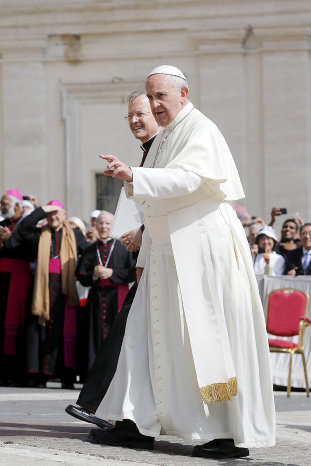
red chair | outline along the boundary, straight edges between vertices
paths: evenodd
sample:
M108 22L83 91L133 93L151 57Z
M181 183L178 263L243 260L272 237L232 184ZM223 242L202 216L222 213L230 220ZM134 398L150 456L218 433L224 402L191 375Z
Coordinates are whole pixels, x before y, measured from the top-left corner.
M303 291L292 288L283 288L274 290L267 295L266 300L266 324L267 332L277 337L290 337L299 335L299 340L297 344L288 339L268 338L270 352L287 353L290 355L287 393L288 398L290 396L291 388L292 359L294 354L301 354L304 371L307 397L309 397L309 388L304 348L304 341L305 329L311 322L311 320L306 316L309 304L309 295Z

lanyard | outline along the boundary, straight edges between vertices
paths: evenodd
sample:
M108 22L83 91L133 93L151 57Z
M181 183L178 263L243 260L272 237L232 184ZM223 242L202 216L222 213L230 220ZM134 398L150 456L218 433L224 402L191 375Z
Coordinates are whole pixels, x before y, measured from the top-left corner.
M97 254L99 262L100 265L106 267L107 267L108 264L115 245L116 239L114 239L109 252L108 257L106 261L105 265L103 265L100 254L98 244L97 245Z

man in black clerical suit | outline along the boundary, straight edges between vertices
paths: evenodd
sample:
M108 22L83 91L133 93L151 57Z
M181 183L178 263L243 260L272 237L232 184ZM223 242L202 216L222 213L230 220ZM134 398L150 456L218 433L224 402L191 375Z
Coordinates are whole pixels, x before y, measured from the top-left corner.
M36 249L36 263L31 311L27 325L27 340L26 349L27 371L35 384L45 385L48 379L56 376L60 377L63 388L73 388L76 371L76 315L77 297L75 273L77 258L88 245L80 229L72 229L71 225L66 220L66 214L63 204L56 200L52 200L45 206L37 208L29 215L23 219L19 231L24 242L25 248L31 245ZM41 228L37 227L38 222L47 218L47 224Z
M69 414L81 420L95 424L103 428L107 428L112 427L112 425L94 415L108 388L116 370L125 330L127 317L137 288L136 282L131 288L115 321L96 358L78 398L77 403L78 407L71 405L67 406L66 411ZM144 92L134 92L129 97L127 120L131 131L135 138L140 140L142 144L143 157L139 166L143 166L149 150L159 130L159 128L151 112L149 101ZM137 252L141 244L142 232L140 228L126 233L122 237L122 242L128 251ZM126 425L126 429L137 428L130 425L131 421L123 421L122 428Z
M87 351L87 362L88 370L90 369L103 343L107 337L129 290L129 283L134 282L136 278L136 272L135 268L136 262L131 252L126 251L126 249L118 240L110 238L110 231L113 221L114 216L111 212L101 211L97 217L95 226L99 239L86 248L78 264L76 272L76 277L83 286L91 286L88 296L86 306L86 318L88 338L87 339L87 348L83 348L83 352Z
M300 232L301 246L293 250L288 252L287 259L287 274L292 276L299 275L311 275L311 223L307 223L301 227Z

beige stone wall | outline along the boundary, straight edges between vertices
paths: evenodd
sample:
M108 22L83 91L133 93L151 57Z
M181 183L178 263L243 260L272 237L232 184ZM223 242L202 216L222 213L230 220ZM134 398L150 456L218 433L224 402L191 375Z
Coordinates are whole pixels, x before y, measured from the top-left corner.
M247 196L245 204L251 212L267 217L272 205L287 207L290 216L298 212L311 221L310 171L311 157L310 97L311 93L310 42L311 2L307 0L143 0L104 1L100 0L0 0L0 190L17 187L24 193L35 192L43 203L56 196L66 203L69 213L87 218L95 203L95 173L103 171L103 164L97 157L98 152L114 153L130 163L137 163L141 155L137 142L133 139L123 118L127 107L126 98L131 90L141 87L148 71L159 64L175 64L188 75L191 99L197 107L218 124L229 144L237 164Z

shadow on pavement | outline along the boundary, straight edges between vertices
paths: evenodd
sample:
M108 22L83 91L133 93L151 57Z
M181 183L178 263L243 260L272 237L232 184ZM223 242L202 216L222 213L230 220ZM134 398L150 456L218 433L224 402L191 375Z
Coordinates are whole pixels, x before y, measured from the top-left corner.
M0 440L4 443L14 443L15 438L25 438L29 439L42 438L75 439L88 443L87 436L92 427L87 425L67 425L35 424L4 422L0 422ZM155 443L155 447L153 451L149 451L148 454L161 455L191 457L193 445L186 444L164 440L159 437ZM251 457L231 460L227 459L218 459L216 464L233 464L237 466L249 463L252 466L262 465L271 466L299 466L296 464L261 460L255 459ZM311 432L311 426L305 426L287 425L286 427L292 429L302 429ZM193 458L196 464L202 464L206 459L200 458Z
M0 422L0 439L3 437L7 438L10 437L49 437L60 438L64 437L73 438L79 438L88 434L90 427L88 426L80 426L66 425L62 426L58 425L32 424L12 423Z

